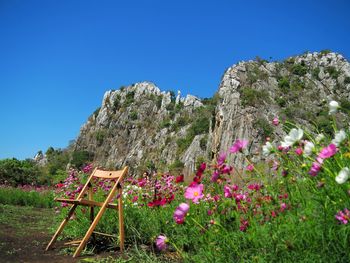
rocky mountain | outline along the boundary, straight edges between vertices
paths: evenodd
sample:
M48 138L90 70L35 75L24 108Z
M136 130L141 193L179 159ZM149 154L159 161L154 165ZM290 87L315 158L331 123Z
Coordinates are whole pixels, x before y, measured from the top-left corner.
M219 152L227 151L235 139L244 138L249 140L249 149L252 153L259 151L259 146L268 136L273 140L279 140L286 132L282 127L277 127L277 133L273 131L271 121L276 115L282 120L296 123L308 127L313 126L326 133L331 132L330 119L327 106L328 102L333 99L339 101L345 113L350 112L350 65L342 55L327 51L322 51L291 57L281 62L269 62L258 58L253 61L241 62L227 69L222 78L218 91L212 99L202 99L189 95L183 98L179 92L176 97L173 92L162 92L152 83L144 82L106 92L103 99L101 108L95 111L83 126L74 146L74 151L86 151L94 154L94 161L102 166L112 167L129 165L136 174L153 165L162 170L172 169L189 173L195 169L196 164L204 160L212 160ZM348 114L337 114L339 124L348 122ZM234 162L239 166L243 165L244 159L235 159Z

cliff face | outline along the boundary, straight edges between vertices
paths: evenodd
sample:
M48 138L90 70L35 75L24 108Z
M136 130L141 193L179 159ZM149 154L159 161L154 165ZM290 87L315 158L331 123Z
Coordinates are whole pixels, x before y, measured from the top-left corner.
M193 140L182 149L181 138L185 138L192 121L196 114L195 110L202 107L202 102L196 97L189 95L182 99L179 93L176 97L169 92L162 92L153 83L143 82L113 91L107 91L104 96L101 108L94 113L82 127L75 146L75 150L83 150L94 153L95 162L103 166L112 167L128 165L134 170L145 170L151 161L159 168L160 165L172 165L176 168L182 169L183 164L192 167L196 157L205 155L205 148L196 142L204 135L196 134ZM186 152L187 148L191 148L190 153Z
M213 98L202 100L190 95L185 98L168 92L162 92L152 83L144 82L105 93L101 108L94 113L82 127L75 145L75 151L82 150L94 153L95 162L101 165L111 167L129 165L134 172L145 170L151 161L165 171L168 167L181 170L184 166L186 171L191 172L200 160L213 158L221 151L227 151L235 139L244 138L249 140L249 150L254 153L267 136L274 140L280 139L286 132L277 127L277 134L272 132L271 120L276 116L283 120L288 120L309 127L315 125L321 130L328 132L330 128L327 104L332 99L340 101L345 110L350 110L350 64L339 54L327 52L322 53L309 53L288 59L283 62L269 62L261 60L241 62L227 69L223 76L218 92ZM346 123L348 116L343 114L337 115L339 122ZM243 161L237 158L234 162L239 166Z
M276 128L272 127L271 121L276 115L282 120L287 120L305 127L314 126L324 132L331 132L330 119L328 112L328 104L331 99L340 101L345 110L349 107L350 91L350 64L339 54L325 52L320 54L315 52L289 58L283 62L274 62L270 63L261 60L255 61L241 62L227 69L222 79L219 89L221 100L217 107L214 128L210 136L212 140L211 149L214 154L226 150L231 146L233 141L239 138L249 139L249 150L253 153L257 151L260 144L268 137L276 141L282 138L285 133L281 127L277 128L277 133L272 133ZM348 116L340 114L337 117L340 125L348 122ZM233 160L239 165L243 160Z

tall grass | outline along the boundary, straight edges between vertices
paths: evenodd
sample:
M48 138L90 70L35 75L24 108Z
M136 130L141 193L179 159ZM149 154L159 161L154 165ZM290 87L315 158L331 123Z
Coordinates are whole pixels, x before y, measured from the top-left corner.
M27 187L28 188L17 188L6 186L0 186L0 204L16 205L25 206L29 206L41 208L50 208L54 207L55 203L53 200L54 196L53 192L50 190L31 189Z

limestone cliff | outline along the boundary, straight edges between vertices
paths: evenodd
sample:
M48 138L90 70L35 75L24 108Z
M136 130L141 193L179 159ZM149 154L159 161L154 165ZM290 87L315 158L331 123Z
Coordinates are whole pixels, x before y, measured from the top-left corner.
M187 171L191 171L200 160L214 158L218 152L227 150L235 139L244 138L249 140L249 150L254 153L267 136L276 141L286 133L281 127L277 127L277 134L272 132L271 120L276 116L308 127L315 126L326 133L330 131L327 104L332 99L339 101L345 112L350 110L350 65L342 55L330 52L317 52L289 58L282 62L269 62L259 59L253 61L241 62L227 69L223 76L217 93L213 98L201 100L190 95L184 98L171 92L162 92L154 84L146 82L139 83L113 91L107 91L104 96L101 108L94 113L82 127L74 148L75 151L83 150L94 153L95 162L103 166L116 167L128 164L135 172L143 170L152 162L160 169L176 168L180 170L185 166ZM347 114L340 114L336 116L341 124L349 120ZM241 159L235 159L237 165L243 164Z

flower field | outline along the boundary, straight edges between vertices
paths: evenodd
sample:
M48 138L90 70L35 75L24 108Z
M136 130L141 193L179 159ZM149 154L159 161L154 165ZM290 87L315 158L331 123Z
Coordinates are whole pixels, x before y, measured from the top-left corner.
M219 153L214 163L201 163L192 178L185 178L181 175L155 174L141 179L129 178L123 183L123 193L127 246L133 247L147 246L147 253L163 258L170 253L169 261L205 262L347 262L350 257L350 186L348 181L350 174L350 146L348 130L338 130L334 120L334 134L330 136L317 131L310 131L301 127L284 122L275 117L271 122L274 126L285 125L287 136L271 141L267 138L261 149L262 161L252 162L252 155L246 150L250 138L238 138L227 152ZM63 183L56 186L56 196L73 198L77 196L92 167L88 166L82 172L72 171ZM89 215L87 209L82 208L75 213L65 232L66 237L83 236L89 225ZM118 223L116 211L108 211L98 225L99 231L114 233ZM102 200L110 188L109 184L102 180L95 182L95 195ZM228 155L244 155L245 164L239 168L227 162ZM338 102L332 101L329 105L329 114L335 116L339 107ZM66 215L67 204L56 208L59 220ZM114 246L118 241L112 241L109 246Z

